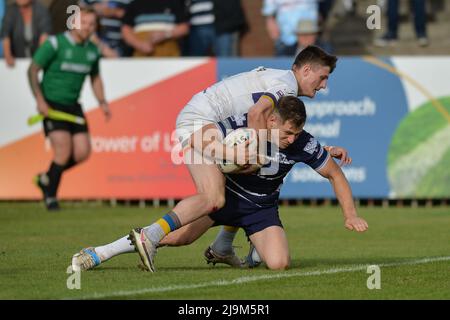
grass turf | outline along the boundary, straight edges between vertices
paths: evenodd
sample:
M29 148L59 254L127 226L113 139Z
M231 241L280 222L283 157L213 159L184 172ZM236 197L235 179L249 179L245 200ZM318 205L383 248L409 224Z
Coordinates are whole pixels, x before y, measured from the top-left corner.
M450 259L425 263L414 263L423 258L450 257L450 208L360 208L359 213L369 222L369 231L363 234L347 231L344 227L339 207L282 207L280 212L288 237L292 261L290 270L282 272L269 271L262 267L251 270L236 270L226 266L208 266L203 259L203 251L214 239L217 228L211 230L191 246L180 248L161 248L156 258L157 273L152 274L140 271L137 267L140 258L134 253L117 257L103 264L94 270L81 273L81 290L68 290L66 284L71 256L83 247L108 243L128 233L132 227L148 225L168 210L164 208L106 207L89 204L62 204L63 210L57 213L47 213L40 203L0 203L0 295L0 299L65 299L70 298L143 299L450 299ZM381 290L369 290L366 285L368 275L365 265L381 264ZM248 248L244 233L240 231L235 242L239 256L244 256Z

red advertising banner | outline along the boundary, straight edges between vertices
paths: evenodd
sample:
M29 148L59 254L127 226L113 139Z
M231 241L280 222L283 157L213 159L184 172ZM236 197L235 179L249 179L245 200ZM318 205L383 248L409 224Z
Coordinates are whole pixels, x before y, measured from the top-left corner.
M86 162L64 174L58 196L63 199L93 199L106 198L129 199L165 198L181 198L193 193L195 189L185 165L175 165L171 159L172 145L172 134L175 129L175 121L179 112L194 94L216 82L216 60L210 59L200 65L110 102L113 118L107 123L98 108L86 113L92 138L92 155ZM0 199L37 199L41 197L39 189L33 185L32 180L37 173L46 171L52 157L51 151L45 144L43 133L39 132L10 143L0 148Z

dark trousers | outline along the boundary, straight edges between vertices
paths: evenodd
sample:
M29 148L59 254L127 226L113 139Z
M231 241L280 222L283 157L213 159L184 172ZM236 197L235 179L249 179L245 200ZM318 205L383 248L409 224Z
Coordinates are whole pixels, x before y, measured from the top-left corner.
M418 38L422 37L426 37L426 17L425 0L411 0L414 8L414 22L416 34ZM397 38L398 33L399 11L399 0L389 0L388 3L388 32L389 37L393 38Z

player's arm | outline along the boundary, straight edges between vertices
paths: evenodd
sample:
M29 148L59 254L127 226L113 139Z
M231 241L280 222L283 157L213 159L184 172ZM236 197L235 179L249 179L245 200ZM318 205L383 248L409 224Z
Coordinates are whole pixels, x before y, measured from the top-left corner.
M37 64L36 62L32 61L29 67L27 72L28 76L29 84L33 94L36 100L39 113L40 113L45 116L48 116L48 112L49 106L45 100L45 99L40 86L39 79L38 75L42 67Z
M45 98L41 88L38 75L41 70L45 70L51 63L55 57L57 53L58 47L58 43L56 37L50 37L38 48L33 57L27 73L29 82L32 92L36 99L38 111L44 116L48 116L48 112L49 106L45 100Z
M248 126L256 130L257 133L261 129L267 129L267 120L272 111L275 106L275 102L269 97L262 95L258 100L249 110L248 115Z
M346 165L350 165L352 162L352 158L348 155L348 151L345 148L337 146L325 146L323 147L333 158L340 159L340 163L339 164L341 167Z
M321 175L329 180L334 190L336 196L338 200L343 211L344 218L345 222L345 227L350 230L355 230L359 232L367 231L368 226L367 222L363 218L358 217L355 205L353 200L352 193L350 186L347 180L340 167L335 163L333 159L328 159L325 165L317 171L321 174Z
M90 75L92 89L95 96L101 108L104 113L106 119L108 120L111 118L111 114L104 92L104 87L102 79L100 75L100 73L96 73Z
M202 155L210 160L228 160L233 162L237 162L237 152L232 148L227 147L222 141L223 141L224 134L219 130L216 124L212 123L202 127L201 130L197 130L192 136L191 141L191 147Z

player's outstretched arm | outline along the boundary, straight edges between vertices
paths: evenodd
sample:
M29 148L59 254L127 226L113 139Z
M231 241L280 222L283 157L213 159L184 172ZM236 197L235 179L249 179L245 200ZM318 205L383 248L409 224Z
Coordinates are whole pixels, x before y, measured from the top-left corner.
M363 232L368 229L368 225L366 221L358 216L354 203L352 194L350 186L347 180L340 167L335 163L333 159L329 159L324 167L318 171L321 175L328 179L332 185L333 189L343 211L345 227L350 230L355 230L359 232Z

